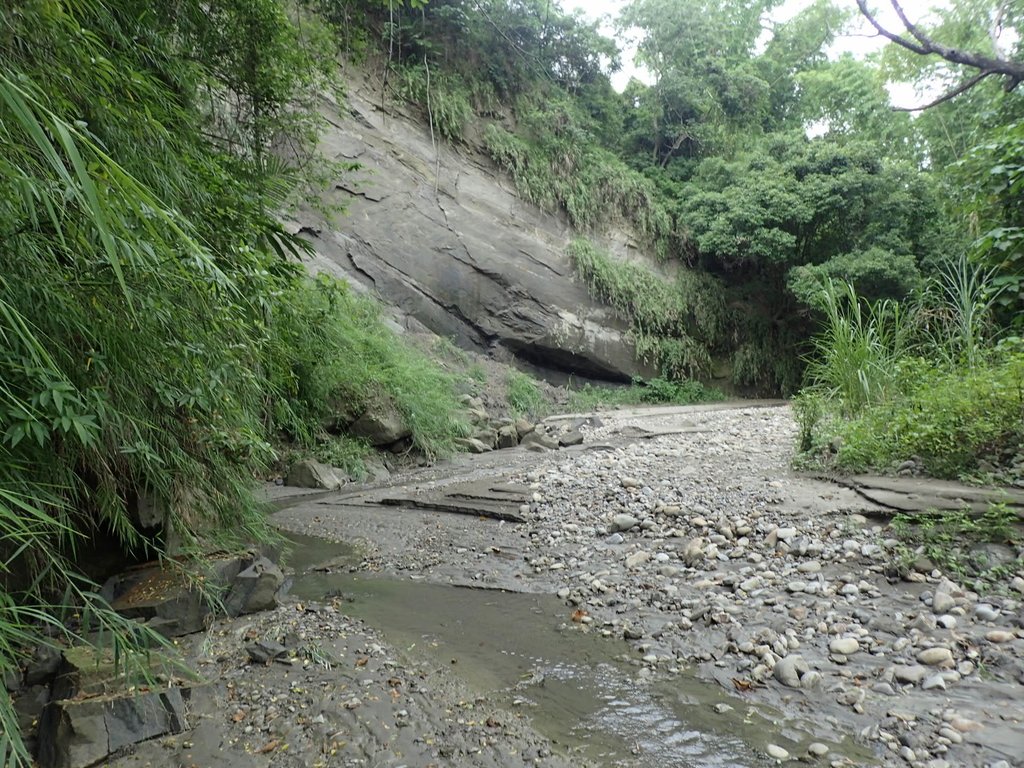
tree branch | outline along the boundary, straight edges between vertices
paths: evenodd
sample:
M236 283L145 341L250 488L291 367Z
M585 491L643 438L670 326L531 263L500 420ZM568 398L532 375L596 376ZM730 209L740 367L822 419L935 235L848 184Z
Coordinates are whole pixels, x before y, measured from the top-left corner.
M919 29L907 16L900 4L899 0L889 0L910 37L909 38L885 28L868 8L866 0L855 0L861 13L881 36L906 49L923 56L936 55L949 62L980 70L979 74L936 101L919 109L924 109L947 100L969 89L988 76L1000 76L1006 79L1004 85L1005 91L1013 91L1024 78L1024 62L1016 61L953 48L934 41Z
M983 79L996 73L988 72L981 72L979 73L933 101L921 106L913 107L891 107L895 111L913 112L925 110L950 100L973 87Z

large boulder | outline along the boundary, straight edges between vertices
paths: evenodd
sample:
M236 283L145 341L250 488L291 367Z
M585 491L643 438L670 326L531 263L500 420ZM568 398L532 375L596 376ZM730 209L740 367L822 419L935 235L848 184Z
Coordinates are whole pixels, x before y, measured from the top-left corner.
M547 372L621 381L656 373L637 360L627 326L610 308L594 300L576 277L566 249L576 235L563 216L544 212L518 198L509 179L481 152L433 144L429 131L417 118L380 113L380 95L354 79L346 92L345 103L325 105L328 124L320 139L326 156L359 163L360 170L346 173L325 195L327 204L343 204L347 210L334 224L310 209L297 213L289 228L307 235L317 254L309 268L338 276L394 305L402 321L411 327L424 327L469 349L506 352ZM614 232L602 244L620 259L642 260L654 270L663 269L628 232Z
M342 479L334 468L313 459L304 459L295 463L290 467L285 479L285 485L296 487L329 490L337 490L344 484Z
M403 416L394 404L387 399L372 401L362 415L350 425L349 432L354 436L365 439L373 446L387 446L403 440L411 435L411 429L406 422Z
M52 702L44 709L39 726L39 764L45 768L83 768L106 763L108 757L123 755L138 743L169 734L180 733L189 728L186 710L188 689L168 688L161 691L110 694L84 699L65 699Z
M282 571L277 565L265 557L259 557L250 566L239 572L233 581L224 601L224 607L229 616L237 616L272 609L278 605L277 594L285 579Z

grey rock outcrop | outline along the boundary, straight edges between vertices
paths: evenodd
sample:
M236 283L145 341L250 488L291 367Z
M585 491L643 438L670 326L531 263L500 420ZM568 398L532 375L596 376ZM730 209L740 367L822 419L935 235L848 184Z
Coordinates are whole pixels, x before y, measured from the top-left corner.
M70 699L51 702L43 712L39 729L39 763L45 768L84 768L99 764L110 756L123 754L135 744L167 734L179 733L189 728L186 712L187 689L169 688L164 691L103 696L80 700Z
M386 299L407 323L452 338L462 347L510 353L544 370L619 381L652 373L638 363L624 324L606 307L592 300L584 286L575 279L565 249L575 235L563 217L543 212L518 198L506 176L483 154L463 147L433 146L428 128L411 116L381 114L378 94L356 84L348 91L344 105L327 103L324 110L328 123L320 145L328 158L360 164L360 170L343 175L325 195L326 203L343 203L347 211L330 224L313 211L299 212L289 226L307 235L317 253L310 270L335 274ZM643 251L623 233L604 243L620 257L641 259ZM388 111L401 108L391 101Z
M295 487L332 490L336 490L343 485L343 481L332 467L312 459L305 459L297 462L290 467L285 480L286 485Z
M354 436L364 438L372 445L378 447L393 444L411 435L411 430L404 418L392 402L388 400L374 400L367 406L366 410L355 422L351 424L348 431Z

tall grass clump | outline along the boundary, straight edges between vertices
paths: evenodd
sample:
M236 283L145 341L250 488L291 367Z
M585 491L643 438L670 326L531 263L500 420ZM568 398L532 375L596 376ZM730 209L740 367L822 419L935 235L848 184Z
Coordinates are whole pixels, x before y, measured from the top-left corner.
M965 254L942 266L930 287L932 298L926 330L931 347L946 365L962 364L973 370L981 363L998 330L993 320L993 311L1006 286L996 287L997 270L971 263Z
M545 415L547 408L547 402L536 381L530 375L511 369L506 376L506 393L508 405L511 413L517 416L527 416L535 418Z
M973 477L1019 482L1024 446L1024 355L1010 339L1000 345L993 342L997 329L990 323L994 296L986 274L963 260L947 266L910 313L892 301L869 303L862 301L849 285L824 284L821 295L822 330L813 342L813 354L807 369L807 385L795 401L795 412L801 432L800 451L843 471L889 471L911 459L917 469L942 478Z
M839 404L846 414L854 414L869 405L881 402L891 395L898 379L900 363L908 356L913 336L913 328L906 312L897 301L887 300L868 302L859 297L852 285L826 278L817 297L816 307L822 315L822 330L812 338L812 352L806 373L808 384Z
M447 142L453 143L462 139L467 125L474 115L470 89L459 76L439 70L430 70L422 64L405 64L397 69L397 92L404 100L423 109L432 125Z
M379 304L372 297L356 294L341 282L323 275L295 286L287 302L282 303L272 323L268 363L271 391L275 393L275 424L289 438L314 449L324 435L324 425L334 422L347 423L354 420L377 399L387 399L397 408L412 431L413 447L430 459L454 453L457 439L469 433L456 396L455 380L424 353L398 337L383 321Z
M709 374L711 366L711 352L727 333L728 323L724 295L721 287L710 275L682 270L675 281L669 281L641 265L617 261L584 239L576 239L569 245L568 254L578 275L594 298L610 305L628 322L640 358L656 366L666 378L683 379Z

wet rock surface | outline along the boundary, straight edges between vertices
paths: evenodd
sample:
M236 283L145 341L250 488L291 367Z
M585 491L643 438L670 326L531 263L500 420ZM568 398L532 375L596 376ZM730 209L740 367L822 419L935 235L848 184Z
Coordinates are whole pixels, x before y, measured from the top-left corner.
M656 679L692 670L734 692L740 700L769 703L795 717L824 724L851 742L871 748L878 764L933 766L1019 764L1024 751L1024 638L1019 573L1011 573L995 596L982 597L937 570L911 571L899 579L891 566L896 542L887 528L889 507L871 502L854 489L794 475L787 467L795 428L786 408L696 409L642 409L602 416L601 426L581 427L584 443L552 454L531 455L521 449L424 472L407 482L419 491L444 488L453 478L496 478L524 488L521 526L409 509L394 510L395 524L371 510L373 498L328 499L280 512L277 520L289 529L361 542L363 569L453 583L557 594L583 617L582 629L631 642L637 674ZM812 743L777 742L795 758L806 754ZM834 751L822 759L848 765ZM768 741L750 747L768 755Z

